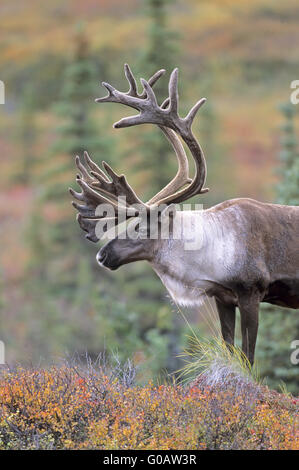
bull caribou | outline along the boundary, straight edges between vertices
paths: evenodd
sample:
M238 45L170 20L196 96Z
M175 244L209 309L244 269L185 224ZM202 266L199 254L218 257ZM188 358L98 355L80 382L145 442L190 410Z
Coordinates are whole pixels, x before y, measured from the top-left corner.
M205 98L200 99L183 119L178 113L178 69L172 71L169 82L169 96L162 104L158 104L153 88L158 79L164 74L165 70L160 70L148 80L141 79L143 90L139 93L136 81L127 63L124 72L129 83L129 92L121 92L103 81L103 86L109 91L107 96L95 100L100 103L118 103L138 110L138 115L126 117L114 124L115 129L144 124L156 124L166 136L173 148L178 162L178 171L174 178L146 203L142 202L127 181L125 175L117 175L107 163L103 161L103 171L85 152L83 161L77 155L76 162L79 172L76 180L82 191L69 190L76 201L72 203L78 211L77 219L82 229L87 232L86 238L94 242L98 242L97 229L98 224L112 218L107 216L107 211L97 211L101 205L110 205L114 210L113 220L117 224L125 211L125 219L131 222L143 212L149 221L152 213L158 211L157 226L153 236L148 223L144 234L144 228L134 237L119 234L105 244L96 255L98 264L112 270L131 262L145 260L149 262L175 301L184 305L200 305L204 296L215 297L223 338L228 345L234 345L236 307L240 309L242 341L242 349L252 365L258 329L259 304L264 302L294 309L299 308L299 207L259 202L248 198L239 198L226 201L205 210L179 210L177 205L194 196L205 193L206 165L203 152L191 129L196 113L205 102ZM195 175L192 180L189 176L188 160L182 140L190 151L195 164ZM196 249L189 249L185 242L190 235L191 227L200 227L193 235L198 242ZM180 238L174 236L177 226L188 227ZM163 237L161 228L166 220L169 230L169 236Z

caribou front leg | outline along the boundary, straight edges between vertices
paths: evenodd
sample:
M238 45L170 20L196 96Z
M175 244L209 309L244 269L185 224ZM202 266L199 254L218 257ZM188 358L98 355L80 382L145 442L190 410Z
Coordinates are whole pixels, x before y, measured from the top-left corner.
M236 309L234 305L230 304L225 304L216 299L215 298L218 311L220 321L222 336L225 342L229 345L234 345L235 329L235 325Z
M257 334L258 330L258 325L259 309L260 297L256 294L252 294L254 295L241 297L239 300L239 306L241 321L242 346L242 350L249 360L250 364L253 365L254 361L254 357Z

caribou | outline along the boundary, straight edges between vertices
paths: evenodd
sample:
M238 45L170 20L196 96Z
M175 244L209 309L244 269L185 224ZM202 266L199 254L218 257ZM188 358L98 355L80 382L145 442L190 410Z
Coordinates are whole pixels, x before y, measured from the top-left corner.
M120 92L108 83L101 83L109 91L107 96L95 100L100 103L118 103L137 110L138 114L124 118L114 124L114 128L122 128L144 124L156 124L172 145L178 164L178 171L171 181L147 202L142 201L127 181L125 175L119 175L104 161L102 170L85 151L84 158L76 157L76 164L79 171L76 181L81 188L81 193L69 188L74 199L73 206L78 210L77 221L90 241L99 242L97 228L101 223L113 220L116 225L122 220L133 221L143 214L142 220L150 221L153 213L158 214L156 227L153 231L150 223L145 227L140 222L134 226L138 236L129 236L129 225L120 233L107 242L97 254L97 263L113 271L123 265L141 260L148 261L174 300L179 304L190 306L200 306L205 296L215 298L223 338L228 346L234 344L236 308L240 310L242 342L242 350L253 365L259 318L259 304L263 302L294 309L299 309L299 207L259 202L249 198L238 198L222 202L213 207L197 210L181 210L179 204L193 197L209 191L205 184L207 170L203 151L191 129L196 114L206 100L202 97L183 119L178 112L178 68L171 73L168 86L169 95L160 106L152 88L165 71L161 69L148 80L141 79L143 90L139 93L136 80L127 63L124 68L129 87L128 92ZM185 147L189 149L195 165L195 176L191 179L189 175L189 165ZM103 206L113 207L113 214L99 210ZM162 226L168 226L168 236L163 236ZM191 237L195 242L191 247L185 242Z

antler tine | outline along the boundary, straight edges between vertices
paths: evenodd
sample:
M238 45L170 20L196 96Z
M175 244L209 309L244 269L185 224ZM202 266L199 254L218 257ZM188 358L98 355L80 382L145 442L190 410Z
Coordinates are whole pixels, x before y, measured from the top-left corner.
M122 104L129 106L135 109L139 110L140 106L140 102L141 103L139 98L132 95L126 93L120 92L114 88L114 87L109 84L105 82L102 82L102 84L108 91L108 95L104 97L95 99L95 102L99 102L101 103L106 102L110 102Z
M86 165L94 172L101 176L104 180L109 181L109 179L96 163L91 159L87 151L84 151L84 157Z
M84 198L84 201L90 204L91 202L95 209L98 205L108 203L106 204L111 204L115 209L117 211L119 207L118 203L112 200L91 187L87 182L80 178L76 178L76 180L80 187L81 187ZM84 209L82 209L83 211L84 213Z
M112 180L111 184L111 190L113 185L114 194L118 197L121 196L125 196L126 200L129 205L138 204L145 206L145 204L140 200L135 192L132 188L128 183L126 179L125 175L117 175L111 167L105 162L103 162L103 165L107 173L108 173Z
M175 68L171 74L169 82L169 109L170 113L174 114L174 116L177 116L178 110L178 68Z
M88 173L88 172L84 166L82 164L78 155L76 155L75 159L75 163L77 167L81 174L81 176L85 178L85 180L91 182L92 180L92 179Z
M126 94L131 96L138 97L141 99L145 99L147 96L146 90L145 90L140 94L138 94L137 82L128 64L125 64L124 67L125 75L129 83L130 87L128 93ZM160 79L161 76L165 74L165 69L160 69L162 70L158 70L148 81L148 84L152 87L154 86L156 82Z
M92 161L87 152L84 152L85 167L82 163L79 156L77 155L75 159L75 163L80 173L82 178L88 183L92 185L94 184L94 180L91 175L93 174L95 176L101 178L105 181L109 181L109 180L103 171ZM90 171L90 174L87 172ZM87 169L89 166L89 170Z
M116 89L106 82L102 82L102 86L104 86L108 91L108 95L104 97L100 98L98 98L94 101L99 102L117 102L117 100L114 94L116 90Z
M77 220L82 230L87 233L84 237L93 242L98 242L99 238L97 234L98 230L97 230L99 222L101 225L101 232L105 232L108 230L108 226L106 224L106 231L105 228L105 224L111 220L115 221L117 219L113 217L94 218L90 218L84 217L79 213L78 215L77 213Z
M184 119L188 127L191 129L192 124L197 112L200 108L206 101L206 98L201 98L191 109L185 118L186 119Z
M160 77L164 75L166 71L165 69L160 69L162 70L157 71L148 81L149 86L152 87L154 86L156 82L160 79ZM143 91L140 96L141 100L142 99L146 98L147 94L146 95L146 90L143 90Z
M141 78L141 82L143 86L143 88L146 93L146 100L150 102L151 106L154 108L158 107L157 100L154 92L152 88L149 84L145 79Z
M137 83L133 74L128 64L126 64L125 63L124 68L125 75L129 83L130 87L128 92L126 93L129 95L137 97L138 95Z

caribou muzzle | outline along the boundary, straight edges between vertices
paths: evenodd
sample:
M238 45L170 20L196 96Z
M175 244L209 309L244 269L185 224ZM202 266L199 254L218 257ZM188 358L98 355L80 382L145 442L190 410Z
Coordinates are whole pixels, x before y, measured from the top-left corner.
M107 268L113 271L117 269L121 266L121 264L118 257L108 243L107 245L103 246L97 254L96 258L99 265Z

